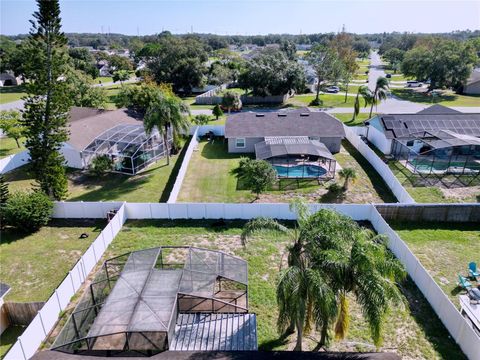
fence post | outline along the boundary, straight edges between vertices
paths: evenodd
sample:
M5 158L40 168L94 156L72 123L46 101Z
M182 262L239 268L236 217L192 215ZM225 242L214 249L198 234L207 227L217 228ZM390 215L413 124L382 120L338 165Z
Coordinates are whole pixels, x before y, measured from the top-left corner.
M25 360L29 359L28 358L25 353L25 351L23 347L23 345L21 339L21 335L18 339L18 341L20 345L22 352L23 355Z
M47 336L47 332L45 328L42 316L40 310L38 313L41 324L44 332L45 336Z
M69 272L69 276L71 281L72 287L74 293L76 292L74 283L72 275L71 270Z
M56 288L55 291L54 290L56 297L59 307L61 313L62 309L63 310L60 302L57 290Z

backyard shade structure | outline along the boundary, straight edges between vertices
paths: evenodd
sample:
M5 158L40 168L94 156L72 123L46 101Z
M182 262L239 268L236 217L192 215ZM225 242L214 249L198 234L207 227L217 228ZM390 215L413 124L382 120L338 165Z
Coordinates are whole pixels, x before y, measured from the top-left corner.
M134 175L146 167L160 158L166 156L167 148L163 138L156 129L149 134L145 132L143 125L137 124L122 124L111 128L98 135L82 152L82 160L86 168L95 157L105 155L112 159L114 166L113 171L127 174ZM171 129L167 134L168 150L173 140Z
M55 342L53 348L63 352L98 355L124 355L132 353L151 355L173 347L185 350L196 350L199 346L213 350L225 349L256 350L256 315L248 313L248 294L247 265L245 261L222 252L191 247L159 247L130 253L106 261L100 274L87 291ZM204 331L192 338L193 329L205 328L213 322L217 333ZM187 329L190 336L184 336ZM239 316L246 313L250 316Z
M392 154L398 160L409 170L425 178L429 176L433 176L438 179L448 176L452 176L464 185L470 185L480 174L480 138L471 135L461 134L448 130L441 130L437 131L424 131L416 133L413 139L395 139L392 148Z
M256 158L260 160L265 160L271 163L277 169L278 177L293 178L334 178L336 162L334 157L324 144L316 140L311 140L305 136L297 137L265 137L264 141L255 144L255 150ZM295 167L295 171L291 170Z

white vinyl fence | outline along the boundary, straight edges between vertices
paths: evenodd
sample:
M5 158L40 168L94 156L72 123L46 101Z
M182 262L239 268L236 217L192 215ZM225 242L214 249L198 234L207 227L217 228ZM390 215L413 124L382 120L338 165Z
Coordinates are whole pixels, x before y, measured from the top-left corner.
M367 160L375 169L389 187L400 203L415 203L414 199L408 193L390 169L375 153L369 146L365 144L357 134L357 130L353 130L347 126L344 125L347 140L367 159Z
M167 202L170 203L175 203L179 194L185 176L188 168L188 166L194 150L198 148L198 129L197 127L192 135L192 138L187 149L180 168L178 173L173 187Z
M26 164L30 161L29 151L25 150L16 154L5 157L1 159L0 160L0 173L3 174L13 170Z
M108 246L113 240L122 227L127 218L125 210L125 205L121 205L118 209L117 213L86 251L75 265L70 271L23 333L5 356L4 360L17 360L21 359L26 360L33 356L41 344L57 322L60 312L64 310L70 302L71 298L79 289L85 281L89 274L100 259ZM56 217L83 217L84 210L88 209L89 218L101 217L105 218L105 212L102 217L95 214L91 215L90 211L99 213L101 208L107 208L110 210L114 207L114 203L84 203L79 205L79 203L57 203L55 207L55 213Z
M408 273L434 310L446 328L468 358L472 360L480 360L480 339L478 336L465 320L457 308L439 286L408 247L406 244L381 216L373 205L372 209L370 221L377 232L389 236L389 247L394 254L402 263L405 267Z

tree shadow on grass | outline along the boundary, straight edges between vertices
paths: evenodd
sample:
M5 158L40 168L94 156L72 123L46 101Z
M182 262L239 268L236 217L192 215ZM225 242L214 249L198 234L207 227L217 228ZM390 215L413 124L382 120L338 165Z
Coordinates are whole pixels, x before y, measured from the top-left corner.
M189 139L184 145L174 166L171 172L168 180L161 195L160 194L159 202L167 202L171 192L177 179L178 173L184 160L185 155L192 138L190 137Z
M0 87L0 94L4 94L19 93L25 92L26 90L24 85L18 85L16 86L6 86Z
M439 353L441 358L448 359L466 359L466 357L450 335L428 302L409 276L400 286L400 288L406 299L406 305L414 320L422 330L426 338L432 345L435 350Z
M367 176L370 180L374 189L380 198L386 203L390 203L397 202L396 198L392 192L383 179L363 155L362 155L355 149L351 143L345 140L341 142L345 149L357 162L365 172Z

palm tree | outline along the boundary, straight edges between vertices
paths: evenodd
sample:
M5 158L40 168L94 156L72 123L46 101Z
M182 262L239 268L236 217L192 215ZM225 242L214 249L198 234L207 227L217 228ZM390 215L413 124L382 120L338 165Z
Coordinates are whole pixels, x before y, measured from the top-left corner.
M353 183L356 180L357 176L356 170L353 168L344 168L339 171L339 176L344 179L344 185L343 187L346 192L348 189L349 182L351 179Z
M391 304L400 304L402 297L396 283L405 278L405 272L401 264L387 249L387 239L362 228L350 218L331 210L323 209L314 214L310 214L307 207L301 203L294 203L292 206L298 217L296 230L289 230L274 220L265 218L258 218L248 222L242 234L242 240L245 245L246 238L262 228L289 233L293 239L293 244L288 247L288 267L281 272L277 288L277 300L279 308L278 326L280 331L297 329L297 337L296 350L301 350L303 333L308 331L313 322L321 335L317 350L328 342L330 326L334 324L336 338L344 338L348 331L349 323L349 293L354 295L369 325L372 337L376 346L380 346L383 322Z
M381 101L387 99L388 94L389 90L389 86L388 79L387 79L383 77L379 77L376 82L376 85L374 90L372 94L372 99L370 112L369 117L371 118L373 110L373 106L379 104L377 103Z
M165 95L156 99L147 109L144 119L144 124L145 130L149 135L153 130L155 126L163 137L166 151L167 161L168 165L170 161L170 151L168 141L168 135L170 131L174 139L178 136L179 132L188 130L190 125L188 117L190 113L189 107L176 96L169 95Z
M402 303L401 293L397 286L397 282L404 279L406 275L403 266L387 249L387 238L382 235L377 235L369 230L362 229L351 219L345 216L326 209L322 209L310 217L310 226L315 229L311 238L305 245L305 251L309 253L312 260L311 267L328 275L330 287L335 292L339 310L335 328L336 337L342 339L346 336L349 326L349 305L348 294L352 294L361 308L362 312L368 323L373 341L377 347L381 345L382 339L382 328L385 317L391 305L397 305Z
M310 267L310 258L303 248L302 228L308 224L309 214L308 209L305 204L300 201L294 201L290 207L297 215L297 229L291 230L272 219L260 217L249 221L245 226L241 236L243 245L246 246L246 239L258 231L265 230L276 231L287 234L292 238L292 244L287 247L288 261L288 267L280 272L279 280L277 284L277 301L279 308L279 313L277 321L277 326L281 334L289 334L297 329L297 338L294 350L302 351L303 334L311 332L313 322L321 331L320 347L327 343L329 339L328 329L336 317L337 311L335 297L326 280L321 272Z
M360 86L357 92L354 105L354 111L352 119L354 122L360 111L360 96L363 98L364 102L364 107L365 107L371 103L372 99L372 94L368 87L364 86Z

